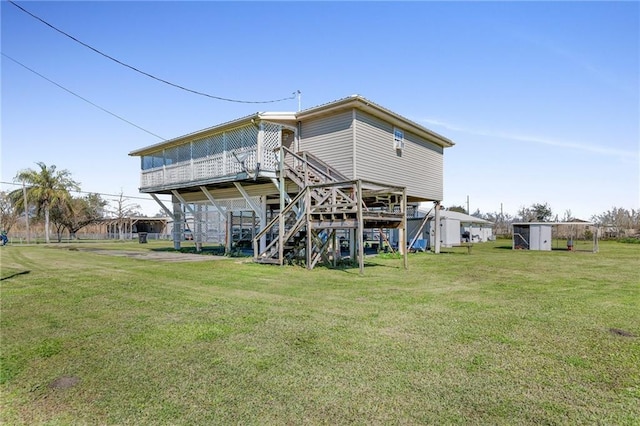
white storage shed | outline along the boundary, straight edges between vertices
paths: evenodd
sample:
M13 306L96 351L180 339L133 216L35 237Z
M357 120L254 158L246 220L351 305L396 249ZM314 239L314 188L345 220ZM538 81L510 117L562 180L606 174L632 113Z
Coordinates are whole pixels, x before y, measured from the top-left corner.
M519 249L545 251L552 251L552 228L555 223L547 222L528 222L526 223L513 223L513 249Z

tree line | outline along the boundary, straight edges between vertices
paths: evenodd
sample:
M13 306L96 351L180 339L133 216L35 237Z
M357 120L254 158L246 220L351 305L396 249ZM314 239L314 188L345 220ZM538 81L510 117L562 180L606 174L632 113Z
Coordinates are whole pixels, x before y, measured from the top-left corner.
M495 235L508 235L510 224L520 222L571 222L579 220L569 210L565 210L562 216L554 212L549 204L545 203L535 203L528 207L521 207L516 215L500 212L493 212L483 213L478 209L469 215L495 223ZM628 236L640 236L640 209L627 209L619 207L614 207L599 214L592 215L588 220L599 226L605 237L618 238ZM457 205L446 208L449 210L469 214L464 207Z
M23 187L9 192L0 192L0 227L7 232L16 224L19 218L26 215L29 221L44 223L46 243L50 243L50 233L52 226L60 242L63 232L67 231L73 239L79 230L87 226L98 222L106 218L113 218L117 220L120 235L123 239L122 225L127 217L139 215L139 205L130 202L121 192L113 208L108 203L99 193L92 193L82 196L73 196L72 192L80 192L80 183L73 179L70 170L58 170L55 165L49 166L42 162L37 162L38 169L27 169L19 171L13 181L22 183Z

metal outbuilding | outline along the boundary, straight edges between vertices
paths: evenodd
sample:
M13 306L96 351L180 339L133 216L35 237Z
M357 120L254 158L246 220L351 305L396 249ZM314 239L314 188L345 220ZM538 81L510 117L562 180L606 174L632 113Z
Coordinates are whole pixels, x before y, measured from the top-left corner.
M556 242L566 239L566 249L570 250L574 250L579 238L582 243L587 243L589 251L598 252L598 232L597 228L590 232L590 238L580 237L574 228L581 227L591 227L595 225L591 222L579 221L573 221L571 222L521 222L512 224L512 233L513 237L512 248L517 249L543 251L549 251L553 250L554 228L556 229ZM559 233L557 229L562 227L568 228L570 232L566 235ZM555 249L561 249L557 243Z
M489 241L494 239L493 232L493 223L489 221L459 212L447 210L439 210L439 232L438 239L441 247L454 247L466 242L476 243ZM408 241L414 241L420 248L432 249L436 244L436 230L434 209L427 211L419 208L415 217L407 219L407 227Z
M552 229L553 223L545 222L529 222L527 223L513 223L513 249L520 249L544 251L552 251Z

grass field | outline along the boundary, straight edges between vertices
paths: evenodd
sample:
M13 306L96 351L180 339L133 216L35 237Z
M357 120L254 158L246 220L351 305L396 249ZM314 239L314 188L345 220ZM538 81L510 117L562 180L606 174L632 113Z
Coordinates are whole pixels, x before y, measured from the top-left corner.
M400 259L368 258L363 276L357 268L337 270L257 265L238 258L200 262L169 262L111 255L85 250L88 246L140 252L165 247L170 243L72 244L1 247L1 404L0 424L453 424L640 424L640 244L600 243L600 253L511 251L509 241L475 245L470 256L463 248L439 255L421 253L409 255L409 270L404 270Z

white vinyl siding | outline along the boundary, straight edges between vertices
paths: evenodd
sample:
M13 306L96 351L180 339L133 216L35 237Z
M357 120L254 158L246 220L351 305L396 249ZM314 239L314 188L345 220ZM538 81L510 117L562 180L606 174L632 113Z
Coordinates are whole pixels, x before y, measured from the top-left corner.
M368 114L357 110L356 117L356 158L357 178L406 187L408 196L429 200L443 200L443 148L404 130L404 149L396 150L393 145L394 137L394 126Z
M348 110L335 115L328 116L312 119L301 123L300 142L300 150L309 152L317 157L347 177L352 177L353 173L353 153L352 120L352 111Z

